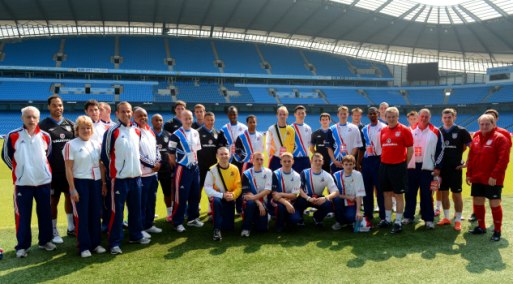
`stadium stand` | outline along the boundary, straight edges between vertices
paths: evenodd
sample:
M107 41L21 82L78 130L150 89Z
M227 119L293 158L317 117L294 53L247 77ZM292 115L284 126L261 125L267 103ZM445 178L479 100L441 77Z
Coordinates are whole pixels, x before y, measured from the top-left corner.
M263 74L268 73L261 67L261 63L255 45L250 43L246 43L230 41L215 41L215 45L219 56L219 59L223 61L224 65L224 73L248 73Z
M14 42L6 43L3 49L5 56L3 61L0 61L0 65L21 66L32 66L55 67L57 63L53 60L53 56L58 52L60 41L59 39L34 39L32 40L26 40L19 42ZM33 47L37 46L37 48Z
M170 56L175 59L176 64L173 69L179 71L198 72L220 72L214 64L215 59L210 40L188 39L189 38L182 39L174 38L170 38L169 41Z
M154 38L142 37L120 37L120 56L124 57L120 67L122 69L138 69L161 70L168 70L168 67L165 63L166 53L163 39L159 37Z
M315 67L317 75L326 76L344 76L351 77L355 75L350 72L348 67L347 62L344 58L327 54L323 54L318 52L304 51L304 54L310 64L311 64Z
M466 104L470 102L477 103L481 102L489 93L490 87L488 86L474 86L476 87L454 88L452 89L451 94L448 99L448 104Z
M498 91L494 92L489 98L488 96L487 102L493 103L512 102L513 102L513 85L504 85L500 87Z
M229 96L229 99L231 103L254 103L254 101L253 97L247 87L237 87L232 83L225 83L224 86L226 89L226 95Z
M177 99L189 102L216 103L225 101L222 95L221 96L219 85L215 83L204 82L182 81L177 81L174 85L178 90Z
M439 88L426 88L428 89L420 88L407 88L408 95L407 96L409 100L411 105L439 105L443 104L444 98L443 89Z
M404 98L400 93L399 90L395 89L388 90L384 88L378 89L370 88L366 88L365 91L367 94L370 100L376 104L376 105L384 101L388 102L391 105L399 106L407 104Z
M61 67L86 68L102 68L113 69L114 65L111 61L111 57L114 56L115 50L115 41L113 37L108 37L104 38L98 37L74 37L66 38L64 48L65 59L62 63Z
M265 87L248 87L248 90L252 96L255 103L270 104L274 104L276 103L276 99L270 95L269 90L269 88Z
M0 96L2 101L45 101L48 96L52 94L50 88L51 84L46 82L26 82L4 81L0 81Z
M259 49L262 54L263 58L271 65L271 70L272 74L291 75L312 75L312 72L306 69L304 60L297 49L288 49L281 47L269 45L259 45Z
M332 104L341 105L345 104L346 105L367 105L371 103L370 101L356 91L358 90L354 88L338 88L340 89L332 88L323 88L322 90L325 94L328 102Z

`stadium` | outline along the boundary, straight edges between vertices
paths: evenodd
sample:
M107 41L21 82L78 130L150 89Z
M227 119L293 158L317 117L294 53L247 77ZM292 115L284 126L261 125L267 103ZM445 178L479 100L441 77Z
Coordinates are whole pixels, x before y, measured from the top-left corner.
M432 123L439 127L441 111L450 106L458 111L456 123L475 133L479 128L477 119L486 109L495 108L500 114L499 126L513 132L513 2L506 0L456 0L452 1L390 0L162 0L140 1L113 0L81 1L74 0L30 1L0 0L0 135L21 126L20 109L31 104L41 110L41 119L48 116L47 97L57 93L64 101L64 117L73 120L83 113L84 102L93 99L113 105L125 101L145 108L149 114L161 113L166 121L172 118L172 105L179 100L186 101L190 110L197 102L216 113L216 128L227 122L226 109L233 104L239 109L240 122L250 113L258 116L258 131L264 131L276 121L276 109L283 104L291 110L298 104L306 106L308 114L306 121L314 130L319 127L319 113L328 112L334 117L340 105L366 110L383 102L399 108L401 122L407 126L406 112L427 108L433 113ZM126 246L126 253L118 257L102 256L82 261L74 252L75 241L70 237L52 254L34 252L26 263L14 258L15 232L12 209L12 181L7 167L3 166L1 184L4 189L0 196L0 244L6 251L6 258L0 262L0 282L137 282L141 281L158 282L268 282L272 281L303 282L361 282L365 281L410 282L413 275L421 282L474 282L490 279L493 283L511 279L512 253L508 240L512 223L505 217L505 239L497 244L443 228L430 232L415 227L398 237L379 231L364 235L347 232L315 231L312 227L299 233L256 235L248 240L240 239L237 234L229 235L219 244L210 242L210 227L178 236L161 217L157 222L165 231L147 247ZM510 188L513 178L509 169L504 190L505 215L512 213ZM464 214L470 214L471 201L467 187ZM159 189L156 214L165 215ZM59 225L64 226L64 217L59 217ZM370 122L364 115L362 123Z

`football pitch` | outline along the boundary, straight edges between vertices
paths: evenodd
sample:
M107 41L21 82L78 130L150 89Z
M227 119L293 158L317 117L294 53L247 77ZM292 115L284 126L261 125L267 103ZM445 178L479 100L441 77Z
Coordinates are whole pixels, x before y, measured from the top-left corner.
M249 238L240 238L240 217L236 221L236 232L224 232L222 242L212 242L212 224L207 221L203 228L189 228L182 234L176 233L164 219L166 212L160 188L158 193L156 225L164 229L163 233L153 236L150 245L129 244L126 240L122 243L123 254L116 256L105 254L83 259L79 256L74 238L64 236L64 244L59 245L56 251L48 252L37 249L37 222L34 214L32 221L33 245L26 259L16 259L14 249L16 241L13 211L13 189L11 175L7 167L1 162L0 169L0 246L5 249L4 259L0 261L0 283L32 283L37 282L70 283L237 283L245 282L274 283L344 283L413 283L473 283L485 281L491 283L508 283L513 277L513 250L509 244L513 239L513 165L509 167L503 192L504 217L502 239L498 242L490 242L492 219L488 205L486 218L489 229L485 236L470 235L467 231L472 225L465 219L461 233L454 231L451 226L439 227L432 231L426 231L422 221L404 227L404 231L398 235L391 235L388 229L375 229L368 233L353 233L348 227L336 232L331 230L334 219L326 219L323 229L314 227L311 218L306 218L306 227L281 233L273 232L275 222L271 222L271 231L264 234L255 233ZM468 217L471 212L471 200L469 196L469 187L464 185L465 206L463 216ZM67 231L62 199L59 214L59 229L62 236ZM202 219L206 221L206 196L202 200ZM102 244L107 247L105 235Z

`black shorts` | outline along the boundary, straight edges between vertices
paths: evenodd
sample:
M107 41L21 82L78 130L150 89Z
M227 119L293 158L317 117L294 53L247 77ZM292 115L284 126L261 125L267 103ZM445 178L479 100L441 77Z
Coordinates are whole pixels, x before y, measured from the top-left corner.
M58 196L62 193L69 193L69 185L66 178L65 173L52 173L51 190L51 195L54 196Z
M174 189L174 183L172 178L171 177L170 173L159 173L158 175L158 179L159 179L163 194L167 197L171 196L171 191L173 187Z
M399 164L385 164L381 163L379 169L379 180L382 192L393 192L396 194L404 194L407 190L408 183L407 168L407 164L404 162Z
M442 170L440 174L441 180L442 178L441 184L439 190L442 191L448 191L449 189L454 193L461 193L462 191L462 171L460 170Z
M484 197L490 199L490 200L495 199L501 199L502 187L503 186L493 186L482 184L475 184L473 183L471 187L471 196L476 197Z

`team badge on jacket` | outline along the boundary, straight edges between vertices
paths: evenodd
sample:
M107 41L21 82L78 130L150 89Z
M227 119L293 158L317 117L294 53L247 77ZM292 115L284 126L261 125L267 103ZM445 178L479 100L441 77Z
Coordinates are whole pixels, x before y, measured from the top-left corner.
M452 138L455 139L458 137L458 133L452 133Z
M394 133L396 134L395 135L396 137L400 137L401 133L402 132L398 131Z

